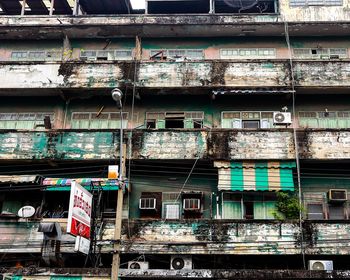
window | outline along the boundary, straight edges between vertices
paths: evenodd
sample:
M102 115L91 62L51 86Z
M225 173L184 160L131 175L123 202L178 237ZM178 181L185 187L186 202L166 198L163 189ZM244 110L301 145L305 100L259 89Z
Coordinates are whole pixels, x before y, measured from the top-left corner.
M156 199L154 198L141 198L139 202L139 209L150 209L148 210L156 209Z
M190 198L186 198L183 203L185 204L183 206L184 210L200 210L200 199Z
M332 220L341 220L345 219L344 210L344 206L342 205L329 205L328 209L329 211L329 219Z
M60 50L52 50L50 51L44 50L36 51L15 51L11 52L11 60L14 61L60 61L62 58L62 51Z
M163 215L165 219L179 219L180 217L180 204L172 203L174 204L168 203L164 203L163 210L164 208L164 215Z
M110 129L114 128L115 129L120 128L121 121L119 113L111 112L106 112L98 114L95 112L73 112L71 122L71 127L74 129ZM127 128L128 120L128 115L127 111L122 113L123 121L122 119L123 128Z
M343 1L341 0L290 0L290 5L291 7L310 6L341 6L343 5Z
M222 117L221 124L222 128L233 128L237 129L242 128L251 129L266 128L270 128L274 126L273 117L273 112L245 111L241 112L222 112Z
M276 205L276 194L274 193L266 192L257 194L255 193L223 193L222 215L223 219L275 219L275 213L277 212Z
M183 58L184 59L191 59L196 60L203 59L204 57L204 51L201 49L165 49L163 50L150 50L150 58L156 60L177 59Z
M234 48L230 49L221 49L220 52L220 58L223 59L246 59L267 58L276 58L276 49L272 48Z
M204 113L199 111L194 111L190 112L147 112L146 117L145 124L147 129L158 128L156 129L169 128L202 128L203 126Z
M116 50L81 50L80 53L80 59L83 60L103 60L107 61L120 60L131 60L132 58L132 50L130 49L120 49Z
M293 55L295 58L306 59L337 59L346 58L348 57L346 48L294 48L293 51Z
M166 219L179 219L180 217L180 200L178 200L179 196L179 192L163 192L162 194L163 208L163 218Z
M243 120L242 123L242 128L255 129L261 128L260 127L260 121L256 120Z
M309 220L322 220L324 219L323 204L308 204L307 207L307 216Z
M306 128L310 127L311 128L350 128L350 111L338 111L340 112L332 111L320 111L318 112L299 112L299 125Z
M27 112L29 113L0 113L0 129L44 129L45 127L45 122L44 124L45 117L48 117L52 124L54 121L54 113L50 112L41 112L37 113L31 112Z

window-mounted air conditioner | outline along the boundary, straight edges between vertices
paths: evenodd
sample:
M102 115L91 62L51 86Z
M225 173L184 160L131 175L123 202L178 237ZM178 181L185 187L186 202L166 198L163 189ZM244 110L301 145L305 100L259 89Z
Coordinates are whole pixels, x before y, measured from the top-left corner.
M345 202L347 199L347 190L343 189L330 189L328 193L328 198L329 202Z
M196 211L200 210L200 199L189 198L185 198L183 201L183 209L186 210L192 210Z
M327 260L310 260L309 263L309 270L313 270L324 271L322 270L328 271L332 271L333 269L333 261Z
M148 262L140 261L129 261L128 264L128 269L143 270L148 270L149 268L149 264Z
M173 270L191 270L192 268L192 258L191 256L181 255L173 255L172 257L171 255L170 269Z
M275 125L287 125L292 123L291 114L290 112L274 112L273 115L273 121Z
M156 198L140 198L139 203L139 209L142 210L156 210Z

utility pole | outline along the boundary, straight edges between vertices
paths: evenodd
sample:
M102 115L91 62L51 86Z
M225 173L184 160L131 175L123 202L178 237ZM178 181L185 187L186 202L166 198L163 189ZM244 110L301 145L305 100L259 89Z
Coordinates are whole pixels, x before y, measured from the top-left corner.
M122 103L121 101L122 97L122 92L118 89L114 89L112 92L112 97L117 103L117 105L120 111L120 136L119 155L120 159L119 166L119 188L117 194L116 216L115 221L114 239L112 267L111 280L118 280L119 272L120 261L121 235L122 222L123 200L123 192L124 186L123 179L125 175L125 166L126 150L125 145L123 142L123 126Z

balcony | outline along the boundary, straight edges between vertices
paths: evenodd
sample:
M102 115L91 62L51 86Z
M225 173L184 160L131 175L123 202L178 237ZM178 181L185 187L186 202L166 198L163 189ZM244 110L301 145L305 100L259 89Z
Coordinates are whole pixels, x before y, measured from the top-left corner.
M174 88L191 89L201 89L209 91L211 89L250 89L255 88L281 90L291 87L290 71L289 62L285 60L255 60L235 61L213 60L211 61L167 62L142 62L137 71L138 78L136 82L137 87L141 89L170 89ZM43 89L49 90L58 89L101 89L119 87L132 84L129 73L135 68L133 62L93 62L68 62L64 63L46 62L0 62L0 90L22 89L20 90ZM296 87L309 88L317 88L324 87L336 89L350 86L350 61L345 60L323 61L293 61Z
M198 159L244 160L248 159L265 160L271 159L282 160L294 159L295 155L292 129L270 129L250 130L214 129L210 130L188 129L162 130L133 130L132 137L132 159ZM0 135L0 160L108 160L118 157L119 137L118 132L107 130L102 131L86 130L73 130L31 131L11 131L1 130ZM298 131L299 147L300 158L316 160L350 159L350 129L309 129ZM130 131L127 130L123 141L127 144L127 137L131 136Z
M196 254L267 255L289 255L300 254L300 231L298 222L250 220L246 221L238 220L185 220L181 221L147 220L125 220L122 229L122 252L126 254L185 254L189 252L196 252ZM348 221L324 221L320 222L303 222L304 237L303 250L310 255L348 255L348 248L347 243L341 241L349 239L350 225ZM9 221L0 220L0 232L1 240L0 253L40 253L44 234L38 231L40 221L8 220ZM109 253L113 252L114 222L106 220L104 225L102 239L97 241L102 247L102 253ZM60 222L63 234L61 240L66 244L61 249L61 253L74 253L74 238L65 233L67 219L45 219L44 222Z

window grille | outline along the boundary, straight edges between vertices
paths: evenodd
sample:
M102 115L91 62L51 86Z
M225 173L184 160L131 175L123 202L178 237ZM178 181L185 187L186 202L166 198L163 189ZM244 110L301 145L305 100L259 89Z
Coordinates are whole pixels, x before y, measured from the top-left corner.
M178 199L179 193L177 192L163 192L162 195L162 201L176 201Z
M245 58L275 58L276 56L276 49L274 48L234 48L230 49L221 49L220 52L220 58L224 59Z
M56 51L49 51L44 50L40 51L15 51L11 52L11 60L16 61L56 61L61 60L62 56L62 54L60 50Z
M348 57L347 50L346 48L294 48L293 51L293 55L295 58L306 59L335 59L346 58Z
M50 112L40 112L36 113L32 112L27 112L29 113L0 113L0 128L3 129L36 129L38 126L43 127L44 125L44 119L46 116L50 117L51 122L54 122L54 113Z
M139 203L139 207L140 209L149 210L156 209L156 199L154 198L141 198Z
M291 7L310 6L341 6L343 5L343 1L341 0L290 0L290 5Z
M71 118L72 124L72 128L77 129L95 129L99 128L103 129L114 128L120 128L120 114L113 112L104 112L99 114L98 116L96 112L73 112ZM128 118L128 112L122 112L123 120L123 128L127 128Z
M344 211L344 206L342 205L329 205L329 219L332 220L343 220L345 218Z
M259 112L261 111L253 111L249 112L245 111L239 112L231 111L222 112L222 117L221 124L222 128L237 128L235 129L244 128L269 128L273 127L273 112L265 111Z
M308 204L307 207L307 213L308 219L313 220L322 220L324 219L323 206L322 204Z
M204 51L201 49L165 49L163 50L150 50L150 57L157 58L165 57L165 58L169 57L173 58L177 58L182 57L190 59L203 59L204 57Z
M186 198L188 199L184 199L184 203L183 208L186 210L199 210L200 208L200 200L198 199L190 198Z
M122 49L118 49L120 50L81 50L80 53L80 58L83 60L110 60L108 61L117 60L128 60L132 59L132 50Z

